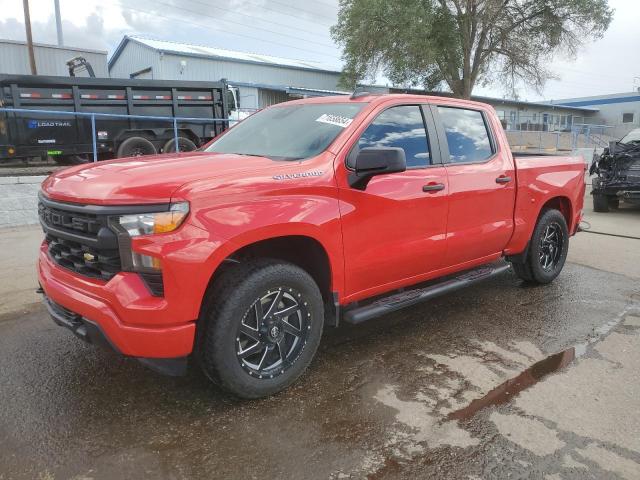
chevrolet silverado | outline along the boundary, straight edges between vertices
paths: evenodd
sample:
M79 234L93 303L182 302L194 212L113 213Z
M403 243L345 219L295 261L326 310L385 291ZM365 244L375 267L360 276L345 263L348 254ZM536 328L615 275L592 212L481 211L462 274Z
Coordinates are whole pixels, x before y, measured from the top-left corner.
M45 303L54 321L89 342L106 346L166 374L183 374L189 361L198 364L209 378L238 397L259 398L284 389L299 377L314 357L324 328L341 322L358 323L466 286L512 269L525 282L541 284L552 282L564 267L570 237L577 232L583 207L585 165L580 158L553 156L513 156L496 112L489 105L458 99L411 95L359 94L298 100L263 109L217 137L199 151L115 160L68 168L45 179L39 199L39 216L46 235L40 250L38 272Z

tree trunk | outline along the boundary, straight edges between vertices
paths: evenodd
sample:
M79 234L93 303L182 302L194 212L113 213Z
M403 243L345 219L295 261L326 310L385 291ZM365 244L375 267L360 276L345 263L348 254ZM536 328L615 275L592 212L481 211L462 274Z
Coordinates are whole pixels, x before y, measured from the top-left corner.
M463 85L462 96L463 99L470 99L471 97L472 89L473 87L470 79L468 78L464 78L462 82Z
M473 84L469 78L463 78L462 80L456 81L454 85L450 86L454 97L464 99L470 99L473 88Z

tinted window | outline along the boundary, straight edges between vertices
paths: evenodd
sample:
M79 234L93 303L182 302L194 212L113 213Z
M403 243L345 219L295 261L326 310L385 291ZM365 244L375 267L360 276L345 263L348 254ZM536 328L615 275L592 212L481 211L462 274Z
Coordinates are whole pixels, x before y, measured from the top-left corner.
M384 111L371 123L362 135L358 143L358 148L375 147L398 147L404 149L408 168L430 165L429 146L421 112L419 106L397 106Z
M297 160L312 157L324 151L352 120L365 104L359 103L329 103L327 104L318 104L275 106L256 113L234 126L225 134L209 146L206 151L211 152L263 156L279 160Z
M451 162L480 162L489 158L493 153L489 135L482 114L478 111L457 108L441 107L437 107L445 130L448 144Z

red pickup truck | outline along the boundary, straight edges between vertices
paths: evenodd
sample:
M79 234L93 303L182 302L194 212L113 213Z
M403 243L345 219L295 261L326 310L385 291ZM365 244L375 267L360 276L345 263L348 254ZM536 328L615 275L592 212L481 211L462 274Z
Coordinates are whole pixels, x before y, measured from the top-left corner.
M457 99L410 95L378 95L360 94L299 100L270 107L244 120L195 152L123 159L69 168L51 176L43 183L38 212L46 235L40 251L38 273L47 308L55 321L91 343L102 344L167 374L183 374L190 358L198 363L210 379L242 398L257 398L277 392L296 380L313 359L324 327L345 321L355 324L469 285L512 268L525 282L550 283L563 269L570 236L576 233L582 215L585 166L580 158L544 156L513 157L498 118L491 106Z

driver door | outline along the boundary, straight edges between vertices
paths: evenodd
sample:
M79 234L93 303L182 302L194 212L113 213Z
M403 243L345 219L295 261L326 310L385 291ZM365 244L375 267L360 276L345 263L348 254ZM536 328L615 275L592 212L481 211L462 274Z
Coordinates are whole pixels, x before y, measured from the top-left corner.
M347 177L351 167L339 157L337 167L343 234L347 300L352 301L420 281L431 272L443 266L445 254L446 230L448 202L448 183L446 170L441 163L431 111L419 105L387 105L379 108L355 136L357 140L344 149L348 154L354 148L377 147L401 147L405 152L408 167L405 172L374 176L364 190L353 189L348 184Z

